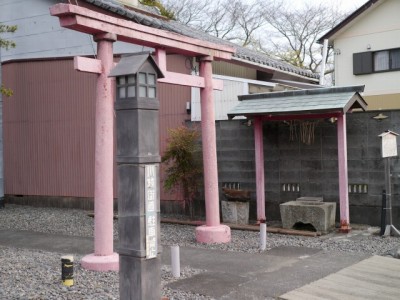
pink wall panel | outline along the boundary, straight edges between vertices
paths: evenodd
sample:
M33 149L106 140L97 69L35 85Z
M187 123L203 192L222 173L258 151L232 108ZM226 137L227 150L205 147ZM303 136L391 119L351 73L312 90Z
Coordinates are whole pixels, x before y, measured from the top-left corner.
M187 114L186 109L186 102L191 100L191 88L189 87L176 86L168 84L158 84L160 99L160 151L162 155L166 149L168 136L168 129L175 128L185 123L186 120L190 120L190 114ZM190 69L187 68L188 64L185 57L174 55L167 55L167 70L170 71L190 74ZM161 183L161 200L183 200L182 191L166 192ZM161 165L161 179L165 178L165 166Z
M17 62L5 64L3 70L5 84L14 90L14 95L4 101L4 152L5 194L58 196L93 197L94 111L94 96L96 75L74 72L72 60L53 60L49 61Z
M4 155L5 193L11 195L61 196L68 197L93 197L94 179L94 112L96 75L74 71L72 59L59 60L10 62L3 65L3 78L5 85L14 90L14 96L4 99ZM186 111L186 102L190 101L191 89L187 87L159 84L160 106L160 150L162 155L167 145L168 129L178 127L191 117ZM186 58L169 54L167 64L168 70L187 74L191 72L185 63ZM161 200L183 200L182 192L168 193L161 187ZM116 187L113 195L117 196ZM162 170L161 177L165 176Z

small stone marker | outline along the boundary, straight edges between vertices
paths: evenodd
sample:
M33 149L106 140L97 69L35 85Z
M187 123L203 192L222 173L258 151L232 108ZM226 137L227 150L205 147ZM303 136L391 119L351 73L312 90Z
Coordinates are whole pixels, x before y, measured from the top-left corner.
M73 270L74 272L73 266L73 262L74 260L72 255L61 256L62 274L62 283L66 286L71 286L74 284L73 275Z

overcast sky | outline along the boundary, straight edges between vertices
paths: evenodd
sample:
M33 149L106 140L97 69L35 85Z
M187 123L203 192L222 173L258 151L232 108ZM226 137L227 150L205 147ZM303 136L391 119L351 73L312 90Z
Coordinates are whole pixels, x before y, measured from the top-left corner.
M350 12L354 11L368 1L369 0L291 0L290 3L294 5L301 5L305 3L309 4L310 5L317 5L321 3L325 3L329 2L333 5L339 5L339 6L343 11Z

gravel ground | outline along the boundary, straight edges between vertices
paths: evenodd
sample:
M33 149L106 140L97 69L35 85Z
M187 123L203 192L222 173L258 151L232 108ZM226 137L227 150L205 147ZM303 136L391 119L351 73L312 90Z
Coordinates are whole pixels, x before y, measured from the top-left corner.
M82 268L79 262L82 256L75 256L74 269L74 285L70 287L62 285L60 275L61 264L60 260L61 254L50 252L21 249L8 248L0 246L1 269L0 272L0 299L64 299L73 300L82 299L105 300L119 299L119 291L118 282L119 276L118 272L95 272L86 270ZM171 276L171 272L169 266L162 266L162 294L172 299L210 299L210 298L199 295L168 289L165 285L176 280ZM181 269L181 278L187 278L203 271L187 268Z
M98 273L82 269L79 263L80 257L75 257L75 285L71 287L64 287L60 282L60 258L61 254L21 249L8 248L0 246L0 299L118 299L118 273L114 272ZM0 230L8 229L15 230L28 230L48 233L92 237L93 233L94 219L87 216L87 211L68 209L40 208L12 205L7 205L5 209L0 209ZM357 252L380 255L384 255L400 247L400 239L393 237L381 237L371 233L377 230L364 225L355 227L351 234L347 235L330 234L319 237L308 237L273 234L268 234L267 241L267 250L280 246L298 246L316 248L332 251ZM259 236L258 232L232 230L232 242L228 244L216 245L209 245L196 243L195 238L194 227L181 225L161 224L161 239L164 246L177 244L181 246L186 246L252 253L258 253ZM165 285L173 281L168 266L163 266L162 275L163 295L175 300L184 299L212 299L201 295L190 294L180 291L168 289ZM203 271L187 268L182 271L182 277L188 277ZM115 236L117 239L117 221L114 221Z

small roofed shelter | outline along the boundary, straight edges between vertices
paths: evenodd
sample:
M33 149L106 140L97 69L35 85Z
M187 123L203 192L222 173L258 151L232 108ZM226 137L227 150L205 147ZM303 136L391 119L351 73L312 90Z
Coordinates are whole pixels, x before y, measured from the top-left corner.
M340 231L345 232L350 231L347 162L347 145L346 122L346 113L351 112L355 109L359 109L363 111L367 110L367 105L360 93L364 91L364 86L350 86L348 87L337 87L279 92L247 95L243 95L238 97L241 102L228 113L229 119L240 116L243 116L253 120L254 124L256 179L257 215L257 219L260 223L265 221L265 192L263 140L263 133L262 124L266 121L281 121L313 119L320 119L337 118L338 158L339 180L340 226Z

